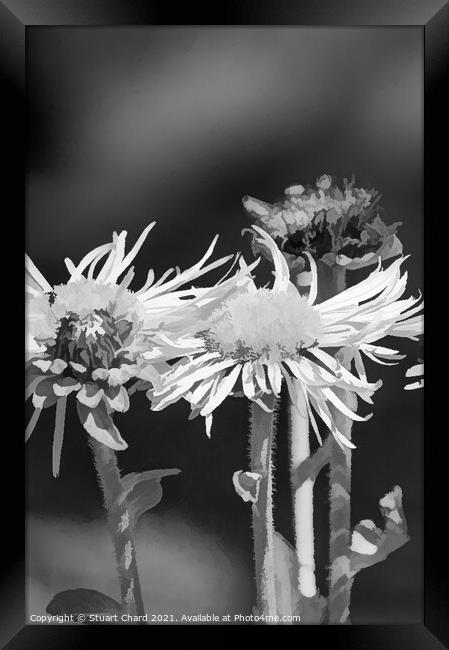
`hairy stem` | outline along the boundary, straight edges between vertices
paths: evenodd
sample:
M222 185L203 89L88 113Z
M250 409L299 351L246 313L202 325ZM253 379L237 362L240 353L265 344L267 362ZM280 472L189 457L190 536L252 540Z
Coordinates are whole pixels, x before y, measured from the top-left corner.
M92 449L94 462L100 485L103 493L104 503L107 513L109 526L113 541L120 583L122 605L124 613L141 616L145 614L137 567L135 544L130 515L128 511L126 499L120 499L123 489L115 451L91 438L89 440Z
M269 408L273 409L273 413L268 413L255 403L251 403L251 421L250 454L251 472L260 475L257 498L252 506L252 522L254 546L258 607L260 612L271 616L277 614L275 579L273 505L273 471L272 452L275 434L275 410L277 403L274 397L270 396L268 403Z
M331 446L329 464L330 501L329 520L330 528L329 551L330 570L329 575L328 623L350 623L350 601L353 579L346 559L351 539L351 450L347 448L342 449L332 437L329 442ZM322 302L342 292L346 287L346 272L344 268L336 266L329 267L320 261L317 266L319 291L318 302ZM331 406L333 418L337 427L349 440L351 439L352 421ZM338 396L353 409L356 404L350 403L356 398L341 390Z

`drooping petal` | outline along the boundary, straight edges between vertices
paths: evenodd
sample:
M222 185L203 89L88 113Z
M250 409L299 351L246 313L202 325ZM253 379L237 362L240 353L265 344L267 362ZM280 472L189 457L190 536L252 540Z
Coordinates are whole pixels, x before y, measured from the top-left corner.
M211 430L213 419L213 414L210 414L205 417L205 422L206 434L209 439L211 436Z
M242 366L239 364L233 368L231 372L223 378L216 388L213 395L206 403L201 412L204 417L211 414L215 408L217 408L226 398L232 390L240 374Z
M321 390L326 399L332 403L338 410L349 418L355 421L366 421L372 417L372 414L362 417L352 411L330 388L324 387Z
M267 367L267 372L269 381L274 395L277 397L280 395L282 382L282 377L280 368L278 362L268 362L266 363Z
M319 388L317 391L312 393L309 389L309 393L313 407L319 416L331 432L338 444L342 447L346 446L354 450L355 445L342 434L337 427L327 406L324 398Z
M227 359L217 363L212 363L193 371L191 374L187 374L175 380L183 389L190 387L196 382L207 378L220 372L225 369L235 365L237 362L233 359ZM160 391L155 391L156 396L165 392L164 388ZM167 381L167 386L170 386L170 379L168 376Z
M318 441L321 446L322 444L322 440L316 420L313 414L312 409L310 405L309 398L307 390L306 385L299 381L299 389L302 390L305 403L309 419Z
M243 366L242 373L242 381L243 391L245 395L248 399L253 400L256 392L253 381L253 364L250 362L246 362Z
M309 350L317 359L327 366L338 379L338 383L336 383L339 387L350 391L355 392L364 398L364 395L371 396L382 384L381 380L375 383L370 383L359 378L352 374L343 364L323 350L316 348Z
M200 405L206 396L211 390L217 378L213 377L211 379L205 380L198 385L195 390L191 392L189 400L192 405ZM220 381L223 375L220 373L219 379Z
M354 353L355 368L359 376L362 381L367 381L367 377L365 368L362 357L359 351L356 349Z

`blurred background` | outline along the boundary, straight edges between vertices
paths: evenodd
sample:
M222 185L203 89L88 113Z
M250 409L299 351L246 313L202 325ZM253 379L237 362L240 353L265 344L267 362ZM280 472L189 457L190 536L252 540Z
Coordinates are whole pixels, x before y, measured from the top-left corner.
M158 223L137 259L136 287L151 264L158 275L174 264L186 269L200 257L215 233L220 233L216 256L242 250L249 258L251 249L240 231L249 224L240 205L245 193L273 203L288 184L310 182L323 173L348 177L354 172L359 185L380 189L390 221L403 221L399 234L407 251L410 293L422 286L423 182L423 100L422 33L419 28L62 28L27 29L29 132L27 188L27 251L51 284L66 281L64 257L79 260L91 248L110 240L112 231L126 229L131 243L150 220ZM232 472L247 467L247 405L242 399L229 399L216 411L212 440L207 439L202 420L187 421L188 405L180 402L161 413L151 413L144 394L135 395L130 412L117 416L117 423L130 447L118 457L124 472L164 467L180 467L182 474L164 480L164 500L140 520L138 531L138 560L148 613L250 613L255 599L249 507L233 492ZM375 399L375 417L354 429L352 521L371 518L381 525L377 502L397 482L403 489L411 542L382 562L358 574L353 591L352 616L353 623L414 623L422 621L422 394L402 391L404 371L420 353L417 345L404 341L400 349L410 353L410 362L387 368L370 365L370 378L385 380ZM80 587L97 589L119 598L111 544L106 531L102 503L84 432L70 405L59 479L51 478L51 455L54 409L43 413L27 448L28 564L28 613L42 613L56 591ZM277 446L276 526L292 542L285 408L280 417ZM324 474L316 485L316 521L318 581L325 590L327 484ZM356 282L369 271L352 272L349 282Z

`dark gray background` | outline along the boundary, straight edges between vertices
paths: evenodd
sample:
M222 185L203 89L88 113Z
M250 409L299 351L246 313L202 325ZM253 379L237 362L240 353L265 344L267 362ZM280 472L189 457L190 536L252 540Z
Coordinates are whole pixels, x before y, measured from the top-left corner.
M272 202L288 184L310 182L323 172L345 176L355 172L360 183L381 189L390 219L404 221L400 234L409 259L410 292L422 285L422 31L416 28L34 28L28 32L29 152L27 195L27 249L36 264L52 284L65 281L64 256L79 260L89 249L110 239L112 230L127 229L132 242L150 220L159 221L137 261L138 282L150 264L158 274L177 263L184 269L200 256L216 232L221 233L217 255L247 248L239 233L248 223L240 207L241 196L247 193ZM201 420L186 421L188 406L180 403L159 414L151 414L144 395L137 395L131 411L116 420L130 448L119 456L124 472L157 467L180 467L183 474L166 480L164 500L141 521L137 543L147 612L250 612L254 600L249 507L234 494L230 476L247 463L247 406L243 400L228 400L216 413L212 441L206 438ZM377 500L396 483L402 485L412 541L384 562L359 574L353 592L353 623L417 622L421 620L422 555L422 395L402 391L404 366L386 368L371 365L370 377L384 379L384 387L376 394L374 419L354 429L353 523L365 517L378 521ZM83 430L69 407L60 478L51 477L51 446L54 411L44 413L27 448L29 613L41 612L56 590L80 587L96 588L118 597L110 544L102 520L101 500ZM277 526L291 540L285 418L281 415L278 439ZM323 566L326 548L325 476L317 483L317 562ZM416 356L416 346L404 341L400 348ZM317 575L323 585L324 569ZM352 282L364 275L353 273Z

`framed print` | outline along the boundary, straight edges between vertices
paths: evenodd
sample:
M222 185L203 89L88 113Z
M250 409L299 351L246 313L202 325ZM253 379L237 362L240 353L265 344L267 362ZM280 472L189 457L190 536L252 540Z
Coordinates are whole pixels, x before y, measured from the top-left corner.
M365 650L447 648L447 585L443 582L445 547L445 205L447 125L442 97L448 67L449 8L444 2L224 3L212 10L171 15L159 3L2 0L0 7L7 241L19 241L10 227L25 224L25 450L20 436L7 434L7 529L17 538L5 556L3 647L18 648L87 647L92 634L149 633L148 628L269 628L271 634L298 633L298 643L314 640ZM429 339L424 410L424 253L432 260L426 294L440 311ZM16 356L5 368L19 370L13 341L18 312L5 299L6 349Z

